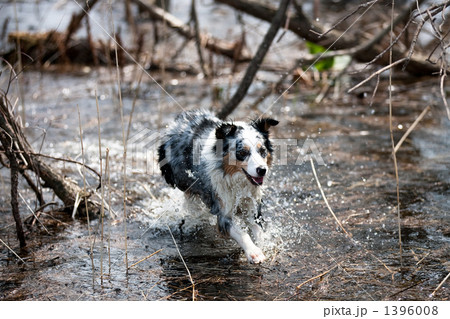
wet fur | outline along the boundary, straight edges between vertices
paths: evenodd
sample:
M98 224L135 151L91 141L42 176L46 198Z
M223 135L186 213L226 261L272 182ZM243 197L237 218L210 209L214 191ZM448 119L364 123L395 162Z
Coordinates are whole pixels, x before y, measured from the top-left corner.
M269 138L269 130L271 126L278 125L278 121L268 118L259 119L249 123L237 122L233 123L221 121L208 111L191 111L180 114L168 128L162 139L158 152L161 171L167 183L182 190L186 195L199 197L204 204L209 208L212 214L217 216L219 230L224 234L229 236L236 240L243 249L249 261L257 263L262 262L265 258L262 252L253 242L250 237L236 222L236 211L252 217L248 223L252 229L254 237L258 237L262 226L262 217L261 208L262 192L260 184L266 176L272 161L273 148Z

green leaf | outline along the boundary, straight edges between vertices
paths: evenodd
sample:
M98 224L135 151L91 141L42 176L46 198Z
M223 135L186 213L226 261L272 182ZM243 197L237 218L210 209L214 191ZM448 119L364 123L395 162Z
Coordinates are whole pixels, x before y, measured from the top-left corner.
M314 64L313 67L314 67L320 72L328 70L332 68L334 64L334 58L328 58L319 61ZM306 41L306 45L309 51L309 53L314 54L325 52L327 50L324 47L308 41Z

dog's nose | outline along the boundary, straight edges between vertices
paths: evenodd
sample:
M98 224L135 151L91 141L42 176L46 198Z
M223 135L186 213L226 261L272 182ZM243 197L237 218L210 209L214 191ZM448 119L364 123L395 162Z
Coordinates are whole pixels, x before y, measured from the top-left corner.
M265 168L258 167L256 170L257 174L260 176L265 176L267 169Z

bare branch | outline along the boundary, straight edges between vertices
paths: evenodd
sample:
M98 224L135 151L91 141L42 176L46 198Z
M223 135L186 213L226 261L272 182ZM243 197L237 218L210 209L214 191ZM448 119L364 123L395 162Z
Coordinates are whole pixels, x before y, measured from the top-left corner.
M353 91L359 87L373 78L373 77L378 75L382 73L387 70L388 70L397 65L406 61L406 57L402 59L398 60L383 68L372 74L367 78L362 81L361 82L350 89L348 91L349 93Z
M151 4L145 0L130 0L134 3L139 6L140 9L146 11L154 19L164 21L168 26L176 31L181 35L189 39L196 39L196 34L192 29L177 18L164 10ZM240 45L237 43L232 43L212 37L211 35L199 33L199 43L204 44L205 48L215 53L223 55L241 62L249 61L251 57L249 53L243 50L236 57L236 48Z
M239 87L231 99L226 104L218 114L218 118L224 119L233 111L242 100L246 94L253 80L253 79L270 47L271 44L284 20L285 22L287 8L289 4L290 0L282 0L278 10L273 19L271 25L259 47L254 57L248 67Z

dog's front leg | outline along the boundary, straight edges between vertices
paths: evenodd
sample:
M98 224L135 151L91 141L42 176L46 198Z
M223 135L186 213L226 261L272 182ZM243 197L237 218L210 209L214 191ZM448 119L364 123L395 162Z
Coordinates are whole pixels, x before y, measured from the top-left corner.
M264 255L261 249L255 245L249 235L245 232L233 224L230 229L229 233L231 238L233 238L242 248L249 262L254 263L260 263L264 261L266 257Z
M254 244L250 236L244 231L239 227L232 222L231 218L219 214L218 218L218 222L219 228L221 232L227 234L237 242L239 246L243 249L246 256L249 262L254 263L260 263L264 261L265 257L261 249Z

